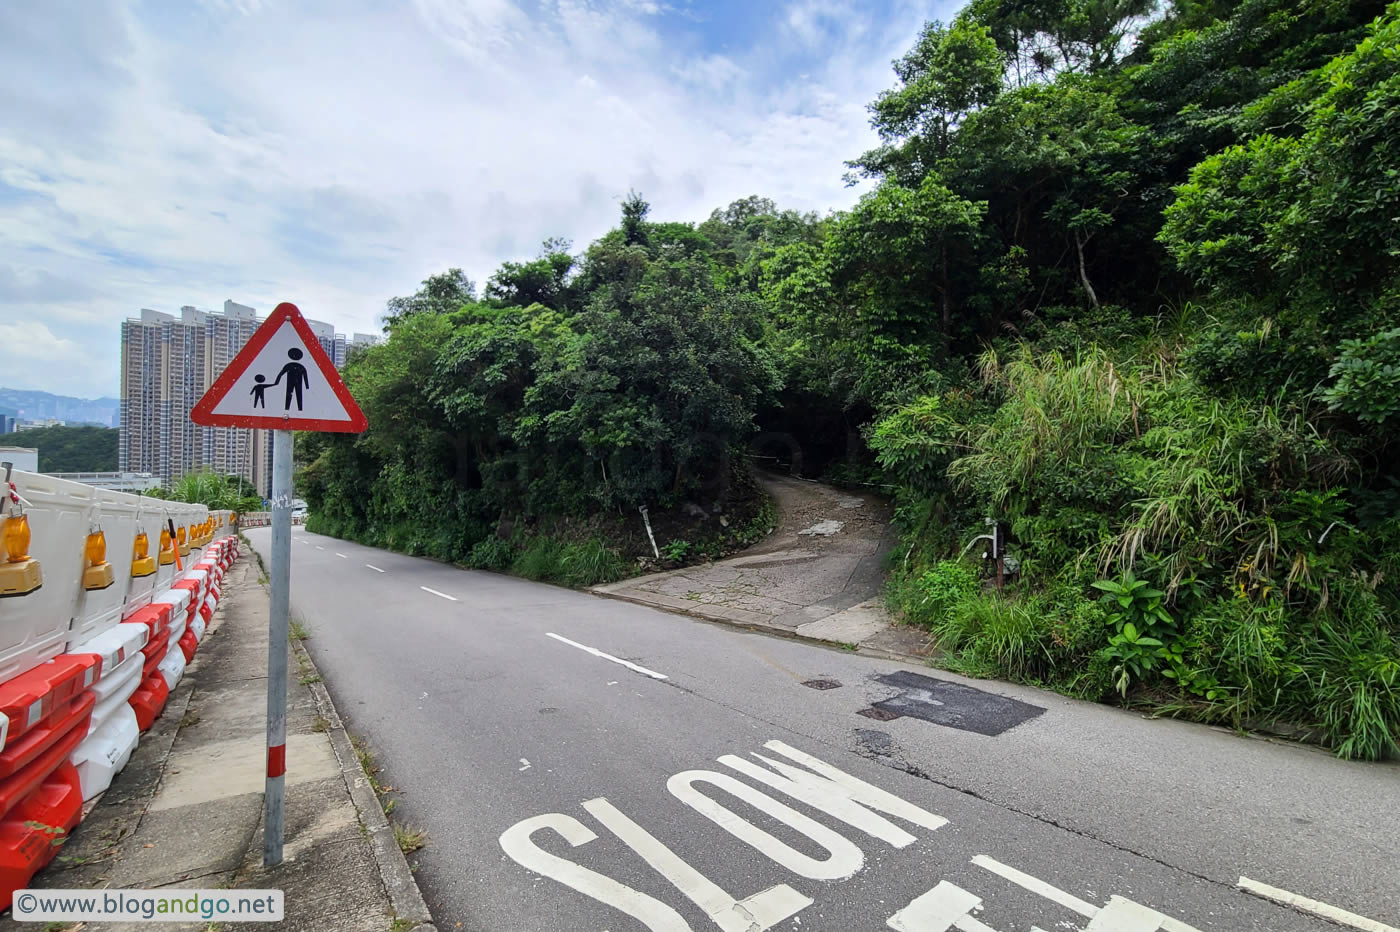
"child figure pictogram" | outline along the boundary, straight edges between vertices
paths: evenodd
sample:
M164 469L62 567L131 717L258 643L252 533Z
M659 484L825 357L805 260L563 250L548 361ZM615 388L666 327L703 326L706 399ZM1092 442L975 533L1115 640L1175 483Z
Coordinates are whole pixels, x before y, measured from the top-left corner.
M270 386L266 384L266 377L260 374L254 376L256 384L250 392L253 396L253 407L266 407L265 400L265 392Z

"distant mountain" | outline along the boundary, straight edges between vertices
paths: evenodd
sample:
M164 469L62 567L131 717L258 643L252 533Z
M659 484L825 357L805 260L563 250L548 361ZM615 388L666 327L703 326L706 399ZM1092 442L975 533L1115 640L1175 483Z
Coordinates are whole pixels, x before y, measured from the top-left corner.
M70 425L93 424L105 427L116 427L119 423L120 399L110 398L101 398L89 400L37 391L0 388L0 413L7 413L24 420L59 419Z

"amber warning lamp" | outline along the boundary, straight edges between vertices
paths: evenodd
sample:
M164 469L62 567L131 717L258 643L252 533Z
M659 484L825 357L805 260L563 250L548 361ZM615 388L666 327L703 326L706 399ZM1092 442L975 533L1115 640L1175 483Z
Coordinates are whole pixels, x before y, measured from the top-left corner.
M142 528L134 538L131 571L132 578L142 578L154 574L157 568L155 557L149 556L149 541L147 533Z
M90 591L106 589L115 583L115 575L113 567L106 559L106 549L105 534L100 528L89 533L86 539L84 550L87 565L83 574L83 588Z
M4 521L0 536L3 540L5 561L0 564L0 597L21 596L36 590L42 585L42 571L39 561L30 557L28 552L31 538L28 516L22 513L11 513Z

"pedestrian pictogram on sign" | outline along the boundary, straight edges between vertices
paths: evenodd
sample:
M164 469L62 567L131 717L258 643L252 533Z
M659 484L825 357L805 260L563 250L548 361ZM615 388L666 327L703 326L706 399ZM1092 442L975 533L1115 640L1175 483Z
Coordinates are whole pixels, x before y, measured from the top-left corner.
M238 427L359 433L367 427L366 419L344 384L334 366L298 309L290 303L280 303L191 411L191 421L206 426Z

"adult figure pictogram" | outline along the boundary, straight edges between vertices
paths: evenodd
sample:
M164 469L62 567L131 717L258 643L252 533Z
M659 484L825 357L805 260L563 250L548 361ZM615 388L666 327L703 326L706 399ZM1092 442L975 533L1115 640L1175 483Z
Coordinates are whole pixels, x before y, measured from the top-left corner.
M298 348L292 348L287 351L287 355L292 361L285 364L278 375L274 385L280 383L285 375L288 378L284 410L290 410L294 393L298 411L303 410L303 390L309 387L309 376L305 367L295 360L300 360L304 352Z

